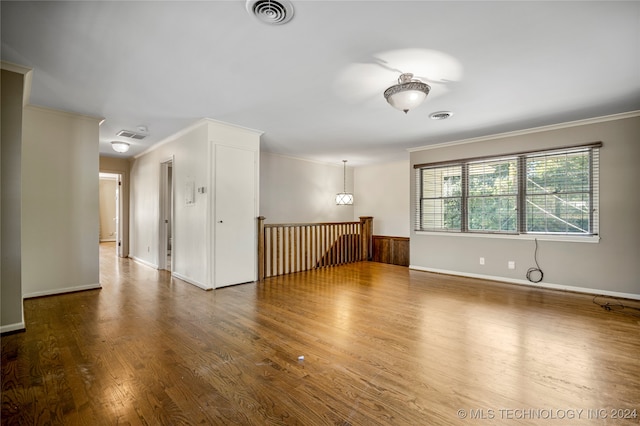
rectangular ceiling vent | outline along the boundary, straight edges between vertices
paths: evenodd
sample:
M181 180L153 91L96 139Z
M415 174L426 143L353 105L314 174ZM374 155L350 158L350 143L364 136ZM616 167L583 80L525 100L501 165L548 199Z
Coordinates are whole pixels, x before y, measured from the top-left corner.
M123 130L122 130L117 133L117 136L120 136L138 140L140 140L144 139L147 135L146 134L138 133L133 131Z

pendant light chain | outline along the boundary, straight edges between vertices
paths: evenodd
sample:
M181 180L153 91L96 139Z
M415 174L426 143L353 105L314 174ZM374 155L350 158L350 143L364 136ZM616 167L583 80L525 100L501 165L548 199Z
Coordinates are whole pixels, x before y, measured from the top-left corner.
M343 192L346 193L346 164L347 160L343 160Z

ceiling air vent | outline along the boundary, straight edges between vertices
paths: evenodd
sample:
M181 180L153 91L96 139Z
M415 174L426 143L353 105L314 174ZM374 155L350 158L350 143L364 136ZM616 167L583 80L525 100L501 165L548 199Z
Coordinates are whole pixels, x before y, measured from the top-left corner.
M133 131L125 130L120 130L116 135L118 136L125 137L133 139L140 140L144 139L147 135L146 134L138 133Z
M246 8L248 12L256 17L261 21L268 24L276 25L280 25L285 23L292 19L294 12L292 3L286 0L247 0L246 4Z
M450 111L438 111L440 112L435 112L429 115L430 118L434 120L444 120L451 117L454 114Z

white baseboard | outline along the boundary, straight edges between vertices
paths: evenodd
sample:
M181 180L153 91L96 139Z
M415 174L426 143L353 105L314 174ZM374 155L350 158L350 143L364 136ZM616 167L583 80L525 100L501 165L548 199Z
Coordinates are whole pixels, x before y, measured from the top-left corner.
M176 272L172 272L172 276L188 283L200 288L204 290L213 290L213 287L208 286L192 279L188 277L182 275Z
M154 269L158 269L158 265L147 261L140 258L134 256L130 256L130 258L136 262L150 267Z
M17 323L0 326L0 333L6 333L16 331L25 330L26 328L24 320L24 312L23 314L23 318L21 322Z
M608 296L627 299L640 300L640 294L627 293L617 292L600 289L596 289L542 282L534 283L526 280L470 273L418 266L410 264L409 268L415 270L468 277L496 281L533 287L545 288L549 289L567 291L598 295Z
M72 292L89 290L102 288L100 282L95 284L91 284L79 286L60 288L53 289L49 290L39 291L23 294L23 299L46 296L61 294Z

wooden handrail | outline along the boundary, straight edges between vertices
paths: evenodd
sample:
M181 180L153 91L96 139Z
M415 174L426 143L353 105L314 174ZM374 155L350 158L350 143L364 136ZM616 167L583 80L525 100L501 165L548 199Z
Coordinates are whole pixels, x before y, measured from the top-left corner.
M372 223L373 217L367 216L360 217L360 222L329 222L305 223L264 224L265 217L261 216L257 218L258 224L258 280L269 277L364 260L371 260L372 246Z

